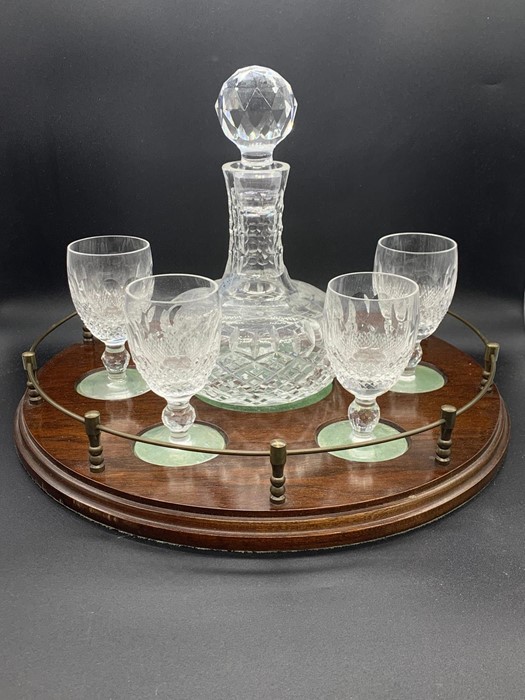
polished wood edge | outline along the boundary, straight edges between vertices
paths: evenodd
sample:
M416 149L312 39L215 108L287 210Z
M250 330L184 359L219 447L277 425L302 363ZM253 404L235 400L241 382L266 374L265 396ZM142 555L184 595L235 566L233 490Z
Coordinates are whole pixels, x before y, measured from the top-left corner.
M33 439L24 419L24 398L19 404L15 418L15 444L21 460L28 472L41 488L56 500L87 518L132 535L184 546L227 551L256 552L298 551L338 547L380 539L416 528L440 517L471 499L493 478L504 458L510 437L510 422L504 403L500 397L500 412L492 435L482 451L446 476L414 492L356 508L311 515L280 514L219 515L215 513L200 513L176 508L165 508L111 493L77 477L57 464Z

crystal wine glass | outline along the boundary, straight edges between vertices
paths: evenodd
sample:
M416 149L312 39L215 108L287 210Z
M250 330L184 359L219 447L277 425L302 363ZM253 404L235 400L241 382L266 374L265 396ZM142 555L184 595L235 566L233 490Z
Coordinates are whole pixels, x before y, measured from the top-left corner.
M417 283L407 278L393 274L365 272L345 274L331 280L327 288L324 311L324 337L327 354L335 374L341 385L355 397L348 410L349 423L345 421L328 424L318 433L317 442L322 446L368 441L396 434L399 430L388 423L380 422L380 411L376 398L391 388L399 378L413 350L418 326L419 297ZM376 462L394 458L404 453L408 447L406 440L400 439L379 445L334 452L335 456L353 461Z
M393 390L405 393L423 393L441 388L445 382L443 374L432 367L419 364L422 357L421 341L434 333L444 317L451 303L456 286L458 263L457 245L455 241L446 237L429 233L392 233L383 237L377 242L374 269L380 272L387 272L403 275L417 282L420 289L420 320L415 348L403 375Z
M148 430L143 435L154 440L222 449L226 444L222 432L208 424L195 422L196 413L189 400L206 385L220 350L221 312L218 284L206 277L184 274L168 274L147 277L131 283L126 289L125 309L130 350L137 367L153 392L165 399L167 404L162 413L162 425ZM182 466L200 463L212 459L215 455L149 445L138 441L135 445L135 454L144 461L165 466Z
M67 274L72 300L81 319L94 336L106 344L101 358L105 369L88 374L76 386L78 393L91 398L109 400L120 400L140 395L148 391L147 385L136 370L128 367L130 356L125 347L126 338L124 308L124 292L126 285L138 278L152 274L152 256L149 242L138 237L113 235L87 238L71 242L67 248Z

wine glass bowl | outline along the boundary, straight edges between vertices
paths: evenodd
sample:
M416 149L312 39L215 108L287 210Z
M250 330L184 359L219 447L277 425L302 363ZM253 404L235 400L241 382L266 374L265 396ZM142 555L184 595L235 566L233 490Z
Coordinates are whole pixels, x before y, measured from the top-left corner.
M189 400L205 386L219 356L221 325L221 310L218 284L206 277L184 274L167 274L147 277L131 283L126 289L125 309L130 350L137 367L153 392L165 399L166 405L162 413L162 425L155 427L143 434L151 439L175 443L222 449L225 445L223 433L210 425L195 422L195 412ZM144 461L167 466L178 466L201 463L213 458L211 454L151 446L137 441L134 452Z
M90 332L106 346L101 358L106 371L93 372L81 379L76 388L79 393L90 398L109 400L127 399L145 393L149 389L136 370L128 368L130 356L125 347L126 337L124 309L124 292L126 285L138 278L152 273L152 259L150 245L145 239L131 236L97 236L74 241L67 246L67 270L69 287L73 303L81 319Z
M348 420L328 425L318 433L317 440L320 446L369 441L398 432L394 427L380 422L380 411L376 398L391 388L400 377L412 352L418 326L419 297L417 284L408 278L391 274L366 272L345 274L331 280L328 285L325 302L323 326L326 351L336 377L342 386L355 397L348 410ZM405 439L367 448L359 448L333 454L342 458L359 461L380 461L400 455L408 448Z
M435 332L447 312L453 297L457 280L458 262L457 244L454 240L440 235L428 233L407 233L390 234L381 238L377 244L374 267L376 271L403 275L415 281L419 285L420 305L420 318L416 344L412 355L399 382L393 390L408 393L421 393L441 388L445 381L442 373L434 369L419 365L422 357L421 341Z

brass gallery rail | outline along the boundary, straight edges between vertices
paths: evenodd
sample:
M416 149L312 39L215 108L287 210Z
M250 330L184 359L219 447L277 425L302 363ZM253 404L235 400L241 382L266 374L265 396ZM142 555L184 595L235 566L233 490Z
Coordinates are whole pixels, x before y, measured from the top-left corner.
M89 443L89 458L91 472L101 472L105 469L100 433L106 433L128 440L174 449L220 455L247 457L265 457L270 459L272 470L270 492L270 501L275 504L285 503L285 487L284 466L288 455L307 455L319 453L336 452L381 444L399 439L406 438L440 427L441 431L437 443L435 459L441 464L449 464L452 441L452 432L456 417L469 410L486 394L491 391L495 376L497 360L499 352L499 344L490 342L475 326L457 314L449 311L450 316L461 322L479 338L485 347L484 365L479 392L468 402L459 408L449 405L442 405L440 418L426 425L388 437L355 444L350 443L325 447L301 448L288 449L285 441L278 439L272 440L268 450L211 449L204 447L174 444L150 439L138 435L122 432L100 423L100 413L96 411L89 411L83 416L68 410L48 395L38 382L37 371L36 351L39 345L53 332L69 320L78 315L74 312L51 326L31 345L30 350L22 354L23 363L27 374L27 384L30 403L36 404L43 400L72 419L84 424Z

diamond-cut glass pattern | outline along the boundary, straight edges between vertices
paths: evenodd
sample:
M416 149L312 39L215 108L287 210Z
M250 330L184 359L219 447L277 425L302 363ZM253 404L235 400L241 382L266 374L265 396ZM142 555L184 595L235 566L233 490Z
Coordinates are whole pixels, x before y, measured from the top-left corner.
M422 340L435 332L446 313L452 301L456 285L458 265L457 245L451 239L433 234L421 233L400 233L386 236L378 242L375 259L375 270L382 272L389 272L408 277L418 283L420 298L420 321L417 339Z
M216 109L222 129L228 138L238 145L243 156L260 158L265 156L270 158L275 146L289 134L293 127L297 104L289 83L273 70L257 66L251 66L237 71L224 83L216 103Z
M288 315L279 316L275 309L266 308L264 321L257 317L257 309L242 306L227 299L223 305L223 325L220 355L209 382L202 393L205 397L220 403L251 408L293 403L314 395L326 387L332 381L332 374L323 345L320 326L324 296L323 292L303 283L294 281L298 291L291 296Z
M127 295L126 304L130 348L137 368L155 393L167 399L188 399L201 389L207 381L218 354L220 339L220 309L217 295L203 298L196 297L193 302L187 295L181 302L175 297L171 303L151 301L147 298L141 299Z
M283 258L282 218L289 165L272 160L273 148L292 130L297 104L290 86L280 75L267 68L252 66L239 70L224 83L215 107L224 133L241 149L242 161L223 165L229 202L230 242L228 261L220 286L223 320L220 355L209 382L201 393L206 398L223 405L262 410L303 401L323 391L332 380L332 373L325 353L321 331L321 323L324 294L310 285L290 280Z
M324 311L324 335L329 358L338 380L344 388L360 398L375 398L391 388L401 375L413 350L418 324L419 305L416 284L402 277L387 276L390 298L382 296L381 290L378 299L374 293L379 286L380 273L355 273L336 278L329 284Z
M148 242L131 237L109 236L85 239L71 244L68 248L67 261L68 280L72 299L79 316L95 337L110 345L118 345L124 343L126 339L124 308L124 291L126 286L136 279L151 274L152 268L151 251Z

